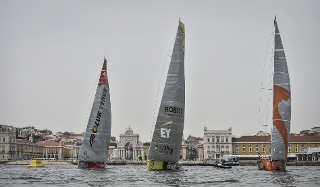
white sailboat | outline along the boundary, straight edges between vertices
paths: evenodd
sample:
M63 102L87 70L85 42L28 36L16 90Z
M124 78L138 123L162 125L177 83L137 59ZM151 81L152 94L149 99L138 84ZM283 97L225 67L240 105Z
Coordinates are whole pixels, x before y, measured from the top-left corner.
M288 147L290 135L291 111L291 97L290 82L287 64L283 46L278 27L277 23L275 18L274 23L275 30L274 47L274 64L273 87L273 122L271 138L271 156L267 158L263 158L260 160L258 165L259 169L263 169L271 171L276 170L285 170L286 166L288 151Z
M177 32L173 51L170 63L162 98L153 135L148 154L147 169L150 170L175 169L180 169L178 162L180 159L180 154L184 124L185 95L184 61L185 51L185 32L184 25L179 19L179 24Z
M87 126L82 146L79 155L79 161L78 168L104 168L106 164L108 153L110 140L111 130L111 107L109 90L109 86L106 68L107 63L105 58L103 65L93 104L89 120Z

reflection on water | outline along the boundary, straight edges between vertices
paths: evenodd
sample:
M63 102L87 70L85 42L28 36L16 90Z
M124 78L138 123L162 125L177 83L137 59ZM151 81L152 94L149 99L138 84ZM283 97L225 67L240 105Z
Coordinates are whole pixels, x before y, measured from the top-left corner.
M183 166L181 171L147 171L146 166L142 165L112 166L102 169L80 169L76 166L72 165L65 166L53 165L48 165L44 168L29 168L25 165L0 165L1 174L0 177L0 186L52 186L104 186L108 185L117 186L181 186L268 186L320 186L320 180L317 176L319 173L319 166L288 166L286 172L282 171L269 171L259 170L254 166L235 166L231 169L216 168L209 166Z
M290 173L290 171L272 171L271 174L272 177L270 178L273 178L273 183L281 186L296 186L294 182L294 178Z

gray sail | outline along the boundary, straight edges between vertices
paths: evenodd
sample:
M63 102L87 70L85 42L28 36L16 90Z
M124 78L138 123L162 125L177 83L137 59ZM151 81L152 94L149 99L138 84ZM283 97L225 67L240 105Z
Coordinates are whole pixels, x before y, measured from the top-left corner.
M180 20L177 32L173 51L165 85L157 119L154 130L152 139L149 150L148 160L153 160L169 162L176 162L179 160L184 126L185 95L185 87L184 64L184 44L185 38L184 25Z
M276 20L274 21L275 29L274 68L274 72L273 103L273 123L271 143L271 159L273 160L286 161L287 157L288 146L290 135L291 109L291 97L290 82L287 64L283 46L278 27Z
M79 155L79 160L85 162L103 162L107 161L110 140L111 130L111 107L109 91L109 86L106 68L106 59L104 61L99 81L91 112L88 122L82 146Z

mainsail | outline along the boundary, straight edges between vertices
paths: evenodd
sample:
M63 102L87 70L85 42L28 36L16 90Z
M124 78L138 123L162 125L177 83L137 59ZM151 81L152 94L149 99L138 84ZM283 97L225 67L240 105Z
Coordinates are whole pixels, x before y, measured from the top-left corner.
M288 152L288 146L290 135L291 109L291 96L290 83L288 69L285 54L277 23L275 18L274 23L275 30L274 47L274 62L273 85L273 123L271 137L271 157L267 158L263 158L260 160L258 165L259 169L265 169L270 171L277 170L285 170Z
M274 60L274 74L273 83L274 81L273 90L273 123L271 143L271 160L286 161L287 158L288 144L290 136L291 107L291 97L290 82L287 64L283 46L278 27L276 20L274 21L275 29L275 37Z
M80 152L79 157L79 167L104 167L107 160L108 153L110 140L111 128L111 107L109 91L109 86L106 68L107 64L106 58L104 61L98 85L91 112L83 142Z
M184 25L180 20L177 32L173 51L170 63L166 81L155 127L152 140L149 149L148 160L162 161L171 163L176 162L180 159L180 151L181 147L184 124L185 96L185 85L184 66L185 44L185 34Z

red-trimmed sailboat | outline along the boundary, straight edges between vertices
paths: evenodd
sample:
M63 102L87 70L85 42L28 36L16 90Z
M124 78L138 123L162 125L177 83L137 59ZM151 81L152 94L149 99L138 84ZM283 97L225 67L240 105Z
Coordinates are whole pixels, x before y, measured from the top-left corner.
M269 171L278 170L286 170L286 166L288 151L288 146L290 135L291 109L291 97L290 82L287 64L283 46L278 27L277 23L275 18L274 23L275 30L274 47L274 64L273 87L273 122L271 138L271 156L266 158L260 159L258 165L259 169L264 169Z
M104 61L97 89L92 108L86 131L83 142L80 152L79 157L79 161L78 168L104 168L106 164L108 153L110 140L111 130L111 107L109 90L109 86L106 68L107 64L106 58Z

